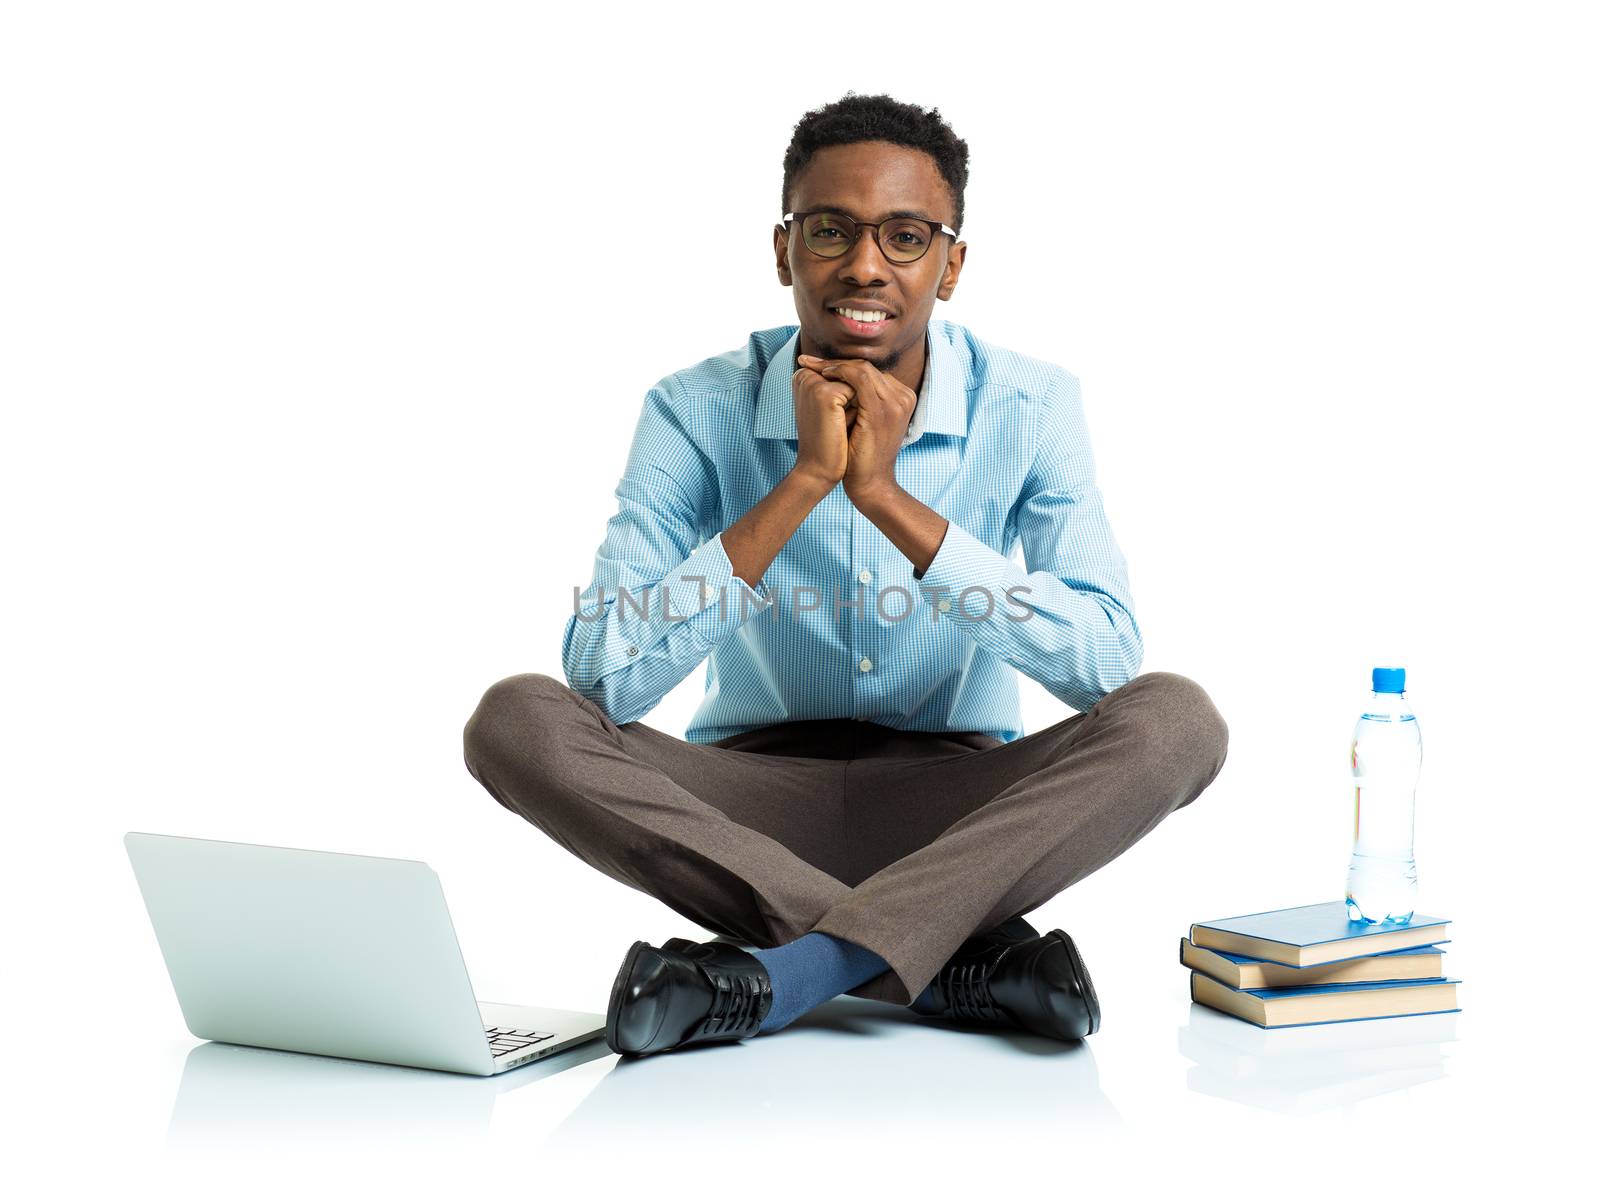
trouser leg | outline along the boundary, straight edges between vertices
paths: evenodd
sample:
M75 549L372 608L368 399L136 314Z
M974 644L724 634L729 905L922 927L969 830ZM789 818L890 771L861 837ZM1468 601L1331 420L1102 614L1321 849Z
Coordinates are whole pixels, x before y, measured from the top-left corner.
M808 932L817 919L849 893L849 887L827 870L836 866L845 761L750 754L682 741L637 722L618 726L596 704L547 675L524 673L491 686L463 730L466 767L494 798L602 873L652 896L706 928L759 947L773 947Z
M852 868L877 867L816 922L814 929L866 946L889 962L892 969L849 993L899 1004L911 1003L960 944L974 932L1025 913L1122 854L1172 812L1192 802L1217 776L1226 758L1228 727L1202 688L1182 675L1160 672L1139 676L1088 711L1006 745L926 759L876 758L851 762L846 787L845 832L858 853L876 853L878 859Z

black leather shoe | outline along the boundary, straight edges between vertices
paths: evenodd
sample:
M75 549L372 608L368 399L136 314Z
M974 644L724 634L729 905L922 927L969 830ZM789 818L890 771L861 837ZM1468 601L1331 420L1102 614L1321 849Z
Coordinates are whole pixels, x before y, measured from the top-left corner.
M696 1043L745 1039L755 1034L772 1004L771 980L760 960L731 944L697 945L679 940L703 951L692 954L670 947L672 940L657 949L642 941L635 942L626 955L612 989L606 1019L606 1042L613 1052L627 1056L644 1056Z
M1002 928L974 936L962 945L929 984L935 1009L927 1014L964 1024L1011 1027L1062 1040L1078 1040L1094 1033L1100 1025L1100 1009L1090 976L1070 936L1059 928L1033 938L1017 939Z

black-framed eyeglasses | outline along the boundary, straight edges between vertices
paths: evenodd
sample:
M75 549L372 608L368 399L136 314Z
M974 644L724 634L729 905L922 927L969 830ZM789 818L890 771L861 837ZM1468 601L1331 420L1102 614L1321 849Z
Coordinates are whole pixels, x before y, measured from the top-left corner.
M898 217L875 223L856 221L841 213L825 210L789 213L782 218L785 226L800 220L803 243L810 251L822 258L837 258L850 251L864 228L871 228L881 252L893 263L909 264L922 258L940 233L948 234L953 240L959 236L955 230L941 223L910 217Z

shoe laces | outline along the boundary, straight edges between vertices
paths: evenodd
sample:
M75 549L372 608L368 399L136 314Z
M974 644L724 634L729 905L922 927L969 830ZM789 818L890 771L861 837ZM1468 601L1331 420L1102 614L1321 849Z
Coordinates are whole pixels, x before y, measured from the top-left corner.
M711 1008L695 1031L695 1038L713 1035L732 1035L742 1037L753 1033L760 1027L763 1003L771 988L761 978L742 973L731 973L714 969L706 971L715 985Z
M993 1022L1003 1020L1003 1015L994 1001L987 985L991 964L982 960L951 964L941 975L939 979L950 1014L955 1018Z

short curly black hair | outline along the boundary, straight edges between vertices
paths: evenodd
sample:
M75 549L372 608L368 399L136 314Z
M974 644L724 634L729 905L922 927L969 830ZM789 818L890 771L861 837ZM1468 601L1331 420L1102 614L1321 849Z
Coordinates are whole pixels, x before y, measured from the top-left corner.
M859 95L850 90L843 98L806 113L796 125L784 158L782 212L790 211L790 198L794 180L818 149L876 139L927 152L932 157L951 192L955 206L953 227L960 231L964 217L964 192L968 177L968 146L942 118L937 108L927 109L895 100L887 94Z

